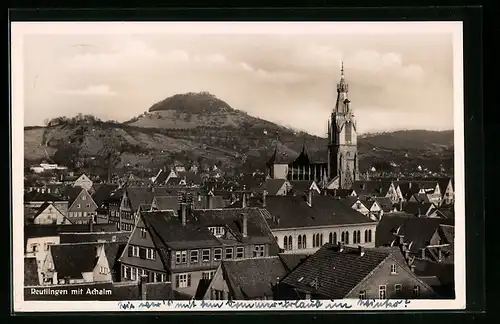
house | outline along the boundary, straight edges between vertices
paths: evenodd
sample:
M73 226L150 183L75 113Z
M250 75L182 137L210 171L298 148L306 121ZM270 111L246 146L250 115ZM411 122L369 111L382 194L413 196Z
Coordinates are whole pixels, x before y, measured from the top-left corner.
M276 287L280 279L284 277L288 274L288 270L280 256L264 257L222 261L209 284L203 299L214 300L270 300L274 299Z
M127 243L130 236L131 232L122 231L110 232L97 232L59 232L59 240L61 244L72 243L83 243L100 242L98 243L106 242L110 242Z
M377 222L357 212L344 202L329 196L312 195L312 191L308 196L267 196L262 203L262 207L268 212L266 219L273 234L281 249L288 253L313 253L326 242L335 243L340 241L348 245L352 244L357 245L361 244L367 247L374 247Z
M172 170L167 176L166 172L160 173L156 180L155 180L154 184L159 185L164 184L168 186L180 186L199 187L202 183L202 179L200 175L196 173L188 171L180 172L176 172Z
M321 194L321 191L317 184L314 180L291 180L293 181L289 181L290 187L291 185L291 190L296 194L307 194L311 189L314 193Z
M93 181L86 175L84 174L82 174L74 181L73 186L74 187L79 187L84 189L89 192L90 192L91 189L93 185Z
M44 202L41 206L37 208L33 208L26 204L24 210L25 224L36 224L40 225L55 224L71 224L70 220L54 206L54 203Z
M278 299L294 300L299 299L421 299L435 298L436 294L431 287L417 277L406 264L401 264L390 251L360 247L347 247L342 244L328 244L323 246L314 254L308 258L285 278L281 280L278 286Z
M30 208L37 209L46 203L51 203L63 216L68 217L68 201L64 199L60 196L57 196L53 194L45 192L39 192L33 191L24 195L24 205Z
M121 188L116 190L109 194L108 198L103 202L107 207L108 212L107 216L107 221L110 223L114 223L119 230L120 218L120 208L125 188ZM106 217L101 216L101 220L106 219Z
M63 194L68 201L68 219L74 224L87 224L91 222L95 222L98 207L96 203L95 203L87 189L79 187L67 187Z
M417 194L413 194L407 201L409 202L426 203L431 203L429 196L425 193L415 193Z
M171 178L177 177L177 175L175 171L174 170L170 170L168 173L165 167L164 169L160 169L156 176L152 178L152 181L154 185L163 185Z
M427 195L429 201L433 203L437 206L441 206L442 195L439 183L438 181L415 181L397 181L396 183L400 190L404 199L408 201L416 194L420 194ZM422 199L421 196L417 199Z
M266 191L268 195L277 196L283 196L288 194L288 193L291 188L291 184L285 179L268 179L260 186L260 190L266 190Z
M449 205L453 204L455 199L455 195L453 183L453 179L451 178L444 178L438 180L438 184L440 188L440 192L442 193L442 203L448 205Z
M368 217L373 220L377 221L381 218L383 213L382 209L374 199L366 199L362 200L357 197L348 197L343 200L350 205L352 209Z
M431 239L435 237L435 233L442 224L447 225L452 225L452 221L444 219L421 217L415 217L412 215L395 213L390 216L383 217L377 225L377 233L375 237L375 243L377 247L382 246L396 246L405 245L412 256L420 256L423 249L436 244L431 244Z
M180 204L178 196L155 196L151 204L151 211L172 211L177 212L180 208Z
M343 198L348 197L358 197L358 196L357 192L353 189L326 189L326 194L331 196Z
M135 280L139 274L147 274L149 282L172 281L174 289L182 293L195 296L201 279L210 279L222 260L241 259L251 257L274 255L278 253L278 248L266 223L261 210L257 208L231 209L191 210L187 204L183 203L181 207L181 212L179 216L172 211L160 212L142 212L125 250L120 259L123 280Z
M104 282L116 280L114 269L120 247L119 243L93 243L69 243L52 245L43 264L41 275L42 275L42 281L44 285L59 284L67 284L90 282Z
M389 197L373 197L372 200L376 201L378 205L382 210L383 214L385 214L395 212L397 211L397 207ZM400 200L400 205L402 202L402 200Z
M139 208L142 204L143 205L151 204L155 195L155 194L150 188L144 187L127 187L124 191L120 204L119 213L119 230L132 231L138 216Z
M430 215L436 208L436 206L431 202L423 203L417 202L409 201L403 204L403 209L402 211L407 214L413 215L419 217L426 217Z
M361 180L359 181L355 181L352 188L355 190L359 197L363 198L382 197L386 197L390 199L394 204L399 202L404 197L398 190L393 181L379 181Z

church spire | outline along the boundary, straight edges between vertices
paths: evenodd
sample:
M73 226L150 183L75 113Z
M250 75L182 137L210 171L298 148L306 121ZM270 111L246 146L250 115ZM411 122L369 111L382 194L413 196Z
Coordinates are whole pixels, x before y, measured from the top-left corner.
M345 77L344 70L344 65L342 61L341 64L341 74L339 83L337 85L337 100L335 108L335 111L339 113L344 113L348 111L348 106L349 102L347 94L348 92L348 84Z

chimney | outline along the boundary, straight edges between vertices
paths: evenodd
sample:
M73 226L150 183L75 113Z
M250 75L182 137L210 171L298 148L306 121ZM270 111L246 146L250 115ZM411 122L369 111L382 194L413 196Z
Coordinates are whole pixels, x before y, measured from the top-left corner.
M403 199L401 198L399 198L399 211L402 211L403 209Z
M344 248L344 242L339 241L338 244L339 252L343 252Z
M359 245L358 248L359 255L362 256L364 255L365 251L363 246Z
M405 250L404 253L405 259L408 263L409 259L409 253L410 251L409 250Z
M404 235L399 235L399 245L403 245L404 243Z
M438 257L438 262L441 262L442 260L442 249L441 247L437 247Z
M262 207L265 207L263 208L267 207L267 203L266 200L267 196L267 192L265 189L263 192Z
M421 259L424 260L426 259L425 255L425 251L426 249L425 248L421 248Z
M242 213L242 233L243 237L247 237L248 235L247 230L248 224L248 217L246 213Z
M186 224L186 210L187 208L186 203L181 203L181 221L183 226L187 225Z
M308 191L307 202L310 207L312 207L312 190L310 190Z
M246 208L247 207L246 194L247 193L243 193L242 200L242 208Z
M409 266L411 267L410 268L413 273L415 272L415 265L413 264Z
M147 300L147 288L146 283L147 285L147 280L148 276L146 275L141 275L140 278L139 284L139 288L141 296L140 300Z

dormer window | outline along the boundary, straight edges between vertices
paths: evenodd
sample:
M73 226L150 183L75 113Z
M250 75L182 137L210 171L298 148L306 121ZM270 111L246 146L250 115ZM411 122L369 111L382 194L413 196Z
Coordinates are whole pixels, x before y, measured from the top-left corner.
M214 227L208 227L209 231L212 232L213 235L217 237L223 237L225 234L225 228L222 226L218 226Z

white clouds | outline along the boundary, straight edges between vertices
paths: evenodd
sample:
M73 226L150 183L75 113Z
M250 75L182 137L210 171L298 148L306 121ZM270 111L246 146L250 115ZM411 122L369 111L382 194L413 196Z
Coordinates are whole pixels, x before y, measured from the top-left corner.
M293 65L300 67L308 68L324 68L333 68L340 67L340 63L342 59L342 53L332 47L325 45L313 44L304 47L300 47L296 48L294 52L289 54L293 55L291 61Z
M245 62L240 62L239 67L248 73L252 76L256 77L262 81L274 82L289 83L299 82L303 81L307 79L307 75L291 71L270 71L259 68L254 67L249 64Z
M162 60L163 60L167 62L187 62L191 59L188 53L184 51L180 50L172 50L162 55Z
M111 90L111 88L107 85L90 85L85 88L81 89L67 89L59 91L57 91L57 93L65 95L82 96L96 96L100 97L115 96L117 93Z

